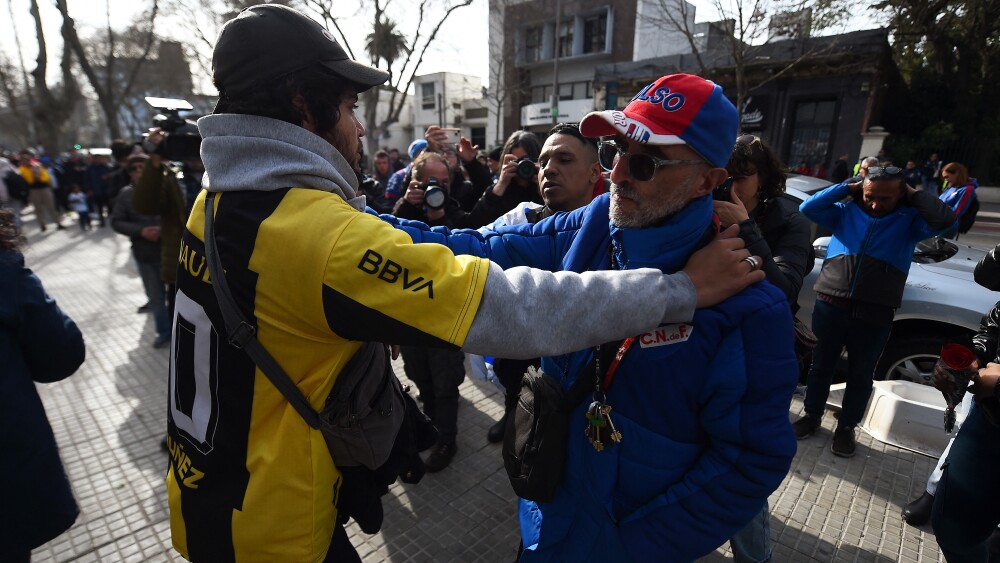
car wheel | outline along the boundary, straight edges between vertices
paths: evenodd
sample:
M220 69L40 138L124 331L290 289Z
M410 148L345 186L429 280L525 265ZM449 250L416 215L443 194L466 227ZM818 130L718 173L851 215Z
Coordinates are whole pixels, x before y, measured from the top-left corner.
M925 385L933 385L933 368L940 356L940 350L946 340L932 337L915 337L911 336L897 339L891 339L888 343L876 368L875 375L875 380L900 380L909 381Z

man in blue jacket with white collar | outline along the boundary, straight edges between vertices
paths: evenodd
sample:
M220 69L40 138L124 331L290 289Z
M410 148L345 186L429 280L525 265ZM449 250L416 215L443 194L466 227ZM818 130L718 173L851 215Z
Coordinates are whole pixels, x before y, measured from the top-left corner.
M791 312L782 292L762 281L714 307L697 309L691 323L666 325L621 342L541 360L543 371L567 389L580 377L594 379L586 385L601 389L572 412L565 475L553 502L522 506L523 561L691 561L712 551L759 514L769 494L780 485L795 453L795 443L787 411L796 378ZM464 252L487 255L503 267L528 266L554 271L576 271L653 267L669 273L679 271L691 254L716 234L711 192L728 177L725 167L737 134L738 113L716 84L692 75L669 75L643 89L623 111L592 112L579 124L583 135L602 138L599 153L602 166L611 172L611 192L570 213L560 213L534 224L503 227L492 233L453 232L401 224L417 241L445 243ZM611 407L609 418L621 435L620 441L605 439L599 451L584 433L592 400ZM598 355L598 370L585 368Z
M903 170L895 166L869 167L862 182L837 184L817 193L801 204L800 211L813 221L833 232L820 275L814 287L817 297L813 311L812 328L818 340L808 378L804 405L805 415L794 424L797 439L807 438L819 430L836 363L845 347L850 358L844 399L831 447L833 454L843 457L854 456L856 448L854 430L864 414L871 391L875 367L889 338L895 309L900 305L915 245L922 240L948 231L957 221L955 214L931 192L917 190L905 184Z

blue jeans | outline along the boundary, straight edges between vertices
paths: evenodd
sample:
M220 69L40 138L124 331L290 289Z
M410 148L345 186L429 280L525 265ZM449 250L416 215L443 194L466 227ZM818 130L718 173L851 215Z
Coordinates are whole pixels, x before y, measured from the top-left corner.
M769 523L770 517L768 504L765 500L763 508L747 525L730 539L730 546L736 563L763 563L771 560L772 552Z
M1000 482L997 478L997 469L1000 465L1000 428L990 423L980 408L972 408L954 441L944 464L943 473L935 494L932 515L932 527L942 552L948 563L986 563L988 556L986 541L1000 522Z
M171 332L170 320L167 311L165 289L161 277L161 268L159 262L141 262L137 260L136 263L152 313L157 336L169 336Z
M838 426L842 428L853 428L861 421L871 393L874 370L891 333L891 325L882 326L854 318L850 309L835 306L817 298L813 312L812 329L817 338L817 345L813 353L813 362L807 378L807 389L804 403L806 415L820 418L824 411L836 365L845 346L848 353L848 371L844 398Z

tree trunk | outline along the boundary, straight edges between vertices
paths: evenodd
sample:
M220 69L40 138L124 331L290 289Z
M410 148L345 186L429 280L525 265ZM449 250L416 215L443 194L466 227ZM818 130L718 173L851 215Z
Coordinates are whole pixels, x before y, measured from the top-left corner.
M135 62L128 78L119 93L114 92L111 74L115 58L113 43L109 48L106 64L107 83L103 85L100 78L88 59L84 48L75 28L75 22L68 12L67 0L54 0L63 20L62 33L65 45L69 45L77 56L81 68L98 97L99 103L105 116L110 139L115 139L121 137L121 129L118 109L121 100L128 96L140 67L148 57L155 39L153 27L158 10L158 0L154 0L149 21L150 28L144 52ZM112 33L109 27L108 32Z
M35 20L39 50L36 67L32 73L36 97L31 111L38 126L37 139L33 140L38 142L48 151L58 152L63 143L63 133L66 123L82 96L72 73L72 54L64 43L61 65L63 80L62 91L59 96L52 92L46 83L47 62L46 44L39 14L37 0L32 0L31 12Z

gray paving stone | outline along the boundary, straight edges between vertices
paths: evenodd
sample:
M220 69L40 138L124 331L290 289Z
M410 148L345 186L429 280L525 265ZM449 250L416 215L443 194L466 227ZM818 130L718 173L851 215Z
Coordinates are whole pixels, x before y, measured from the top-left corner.
M76 375L57 384L38 386L82 512L75 525L66 533L34 551L33 560L42 562L183 561L172 549L164 485L167 457L158 446L165 429L163 398L166 394L167 351L152 349L153 320L134 311L145 299L125 240L104 229L85 234L70 230L40 234L30 222L26 262L42 279L49 292L80 325L88 345L88 359ZM775 562L783 563L878 561L943 562L929 527L917 529L904 525L899 514L902 506L920 494L935 460L880 443L858 431L859 455L847 460L833 456L829 448L836 419L827 414L820 433L800 442L788 476L770 498ZM502 467L499 446L485 443L486 430L502 413L502 397L493 385L467 379L461 388L458 453L451 467L440 473L427 476L419 485L394 484L385 500L385 524L381 532L371 537L350 526L348 534L367 562L512 562L518 542L516 503ZM728 561L733 558L727 542L700 562ZM801 398L793 399L789 412L793 418L802 415Z

